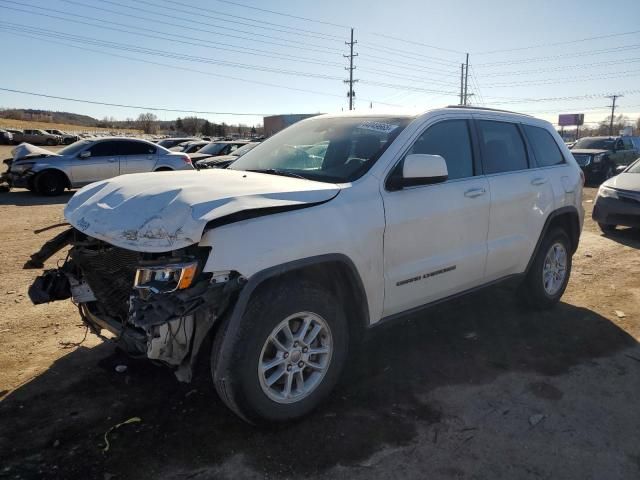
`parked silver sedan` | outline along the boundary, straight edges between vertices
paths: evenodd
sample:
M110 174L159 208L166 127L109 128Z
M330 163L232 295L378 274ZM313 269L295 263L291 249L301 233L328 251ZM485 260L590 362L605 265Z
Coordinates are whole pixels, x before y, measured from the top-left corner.
M111 138L89 139L76 142L54 153L48 150L24 143L13 149L13 159L5 161L9 166L8 172L3 175L10 186L26 188L44 195L59 195L67 189L81 187L90 183L124 174L157 171L193 169L192 161L186 154L171 152L163 147L144 140L123 138Z

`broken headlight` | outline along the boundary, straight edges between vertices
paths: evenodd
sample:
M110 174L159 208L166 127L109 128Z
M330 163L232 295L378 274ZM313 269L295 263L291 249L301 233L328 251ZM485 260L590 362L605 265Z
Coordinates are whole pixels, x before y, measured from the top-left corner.
M15 164L15 162L10 168L11 173L16 173L20 174L25 172L30 169L36 164L32 162L27 162L25 163L19 163Z
M139 289L148 290L154 293L169 293L174 291L188 288L192 283L196 275L198 263L194 262L183 263L154 266L141 266L137 268L134 284L134 288Z

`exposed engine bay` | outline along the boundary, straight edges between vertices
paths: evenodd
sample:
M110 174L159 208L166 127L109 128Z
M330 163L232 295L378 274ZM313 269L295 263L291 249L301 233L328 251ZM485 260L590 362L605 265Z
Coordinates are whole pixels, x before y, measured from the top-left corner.
M34 281L29 290L29 296L35 305L69 298L77 305L84 323L95 333L101 336L103 330L110 332L119 346L132 356L145 356L150 359L174 367L176 376L182 381L191 381L193 363L203 342L216 320L221 317L234 300L246 280L236 272L203 273L201 269L211 249L194 246L167 253L143 253L116 247L105 242L88 236L70 227L49 241L26 263L24 268L42 268L45 261L66 246L70 246L66 259L60 267L46 271Z

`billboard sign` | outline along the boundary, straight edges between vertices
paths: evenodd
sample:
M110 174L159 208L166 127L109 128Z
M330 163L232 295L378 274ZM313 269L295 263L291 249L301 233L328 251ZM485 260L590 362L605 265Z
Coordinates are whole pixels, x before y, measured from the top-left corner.
M584 124L584 114L559 114L558 126L580 126Z

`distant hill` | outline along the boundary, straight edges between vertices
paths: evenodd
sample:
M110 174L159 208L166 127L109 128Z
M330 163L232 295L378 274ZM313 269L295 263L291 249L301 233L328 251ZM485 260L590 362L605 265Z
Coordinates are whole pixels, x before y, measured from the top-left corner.
M0 118L4 118L16 120L32 121L52 123L70 124L79 126L94 127L98 126L100 121L90 116L67 112L52 111L33 109L4 109L0 111Z

